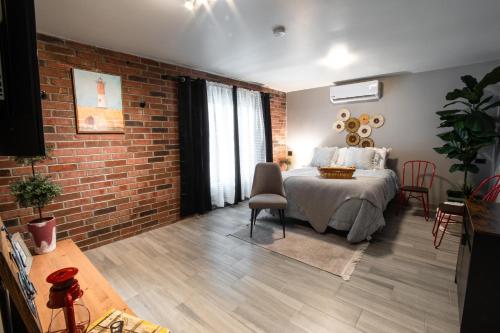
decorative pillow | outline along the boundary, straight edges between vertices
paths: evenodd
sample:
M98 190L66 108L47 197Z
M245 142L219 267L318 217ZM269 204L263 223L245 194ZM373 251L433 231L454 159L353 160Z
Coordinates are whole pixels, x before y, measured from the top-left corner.
M347 149L345 154L345 158L342 165L347 166L354 166L358 169L373 169L373 159L375 154L374 150L362 148L355 148L351 147Z
M372 150L375 152L373 160L373 168L376 169L385 169L386 167L386 161L390 152L393 148L387 148L385 147L379 148L373 147L375 148L366 148Z
M315 147L314 152L312 160L310 164L310 166L317 167L325 167L330 166L332 160L336 151L337 151L337 147Z

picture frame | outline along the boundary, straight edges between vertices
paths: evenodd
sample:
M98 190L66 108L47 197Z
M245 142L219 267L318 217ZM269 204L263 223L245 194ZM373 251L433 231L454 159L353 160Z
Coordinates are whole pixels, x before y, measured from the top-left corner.
M119 76L73 68L72 71L75 109L76 119L77 133L82 134L88 133L97 134L115 133L120 134L124 133L124 121L122 101L122 94L121 77Z
M20 233L14 233L11 240L13 251L15 251L19 258L21 263L25 270L26 274L29 274L32 264L33 260L32 255L25 243Z

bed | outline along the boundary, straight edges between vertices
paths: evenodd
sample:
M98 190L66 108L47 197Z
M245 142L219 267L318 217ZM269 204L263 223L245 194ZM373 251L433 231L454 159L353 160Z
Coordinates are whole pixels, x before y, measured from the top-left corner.
M396 174L391 169L356 169L352 179L327 179L321 178L316 167L305 167L283 173L284 185L288 203L286 211L286 216L306 221L318 232L323 233L329 226L337 230L348 231L347 240L352 243L370 239L373 233L385 226L383 213L389 203L397 193L398 181Z

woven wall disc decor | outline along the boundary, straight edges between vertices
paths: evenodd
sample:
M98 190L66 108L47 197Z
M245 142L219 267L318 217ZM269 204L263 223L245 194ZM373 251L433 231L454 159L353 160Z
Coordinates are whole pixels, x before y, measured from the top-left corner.
M359 146L363 148L372 147L374 147L374 141L370 138L362 138L359 143Z
M332 128L339 133L345 130L349 133L346 136L346 142L349 146L370 147L375 147L374 141L370 137L375 128L379 128L384 124L385 120L383 116L379 114L372 117L369 114L363 113L358 117L351 116L351 112L347 108L342 108L337 111L337 120L333 123Z
M334 122L332 127L338 132L342 132L345 128L345 123L343 121L339 120L335 122Z
M356 118L349 118L345 123L345 129L350 132L353 133L357 132L360 126L360 123L358 119Z
M358 118L360 122L362 125L366 125L369 124L370 118L370 116L369 115L364 113L365 114L361 114Z
M375 128L379 128L380 127L384 124L385 120L383 116L382 115L378 115L373 117L370 119L370 125Z
M357 133L348 133L346 137L346 143L350 146L356 146L358 145L360 141L360 137L359 136Z
M368 137L369 137L372 131L372 128L368 125L361 125L358 130L357 132L359 136L363 138Z
M337 119L341 121L347 121L350 117L350 111L344 107L337 112Z

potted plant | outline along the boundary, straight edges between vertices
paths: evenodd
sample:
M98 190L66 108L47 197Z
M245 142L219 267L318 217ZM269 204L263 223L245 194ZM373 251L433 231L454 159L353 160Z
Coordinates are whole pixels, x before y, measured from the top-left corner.
M494 96L484 96L484 89L490 85L500 82L500 65L482 78L479 82L473 77L469 75L462 76L461 79L465 86L461 89L456 89L450 92L446 96L446 100L452 101L444 106L444 108L454 105L455 109L448 109L436 112L439 116L441 121L439 128L450 128L450 130L437 135L446 143L443 146L434 148L437 153L446 155L449 159L455 159L459 162L452 165L449 170L451 172L459 171L464 172L464 182L461 189L464 197L468 197L472 191L472 187L468 182L468 173L477 173L479 169L475 162L478 153L481 148L489 146L495 143L496 139L499 135L495 130L495 119L486 112L500 106L500 101L492 102ZM456 190L453 194L457 195Z
M287 158L284 158L279 160L280 168L281 166L282 171L288 171L291 164L291 159Z
M31 165L32 175L26 178L21 179L11 184L10 189L16 200L22 207L32 207L37 209L38 214L38 218L28 223L28 229L32 236L35 244L34 249L37 254L47 253L53 251L56 247L56 221L54 217L43 217L43 208L55 198L62 193L61 187L51 181L49 176L42 175L35 172L35 164L48 158L48 156L36 156L34 157L16 157L15 159L18 164L27 165Z

